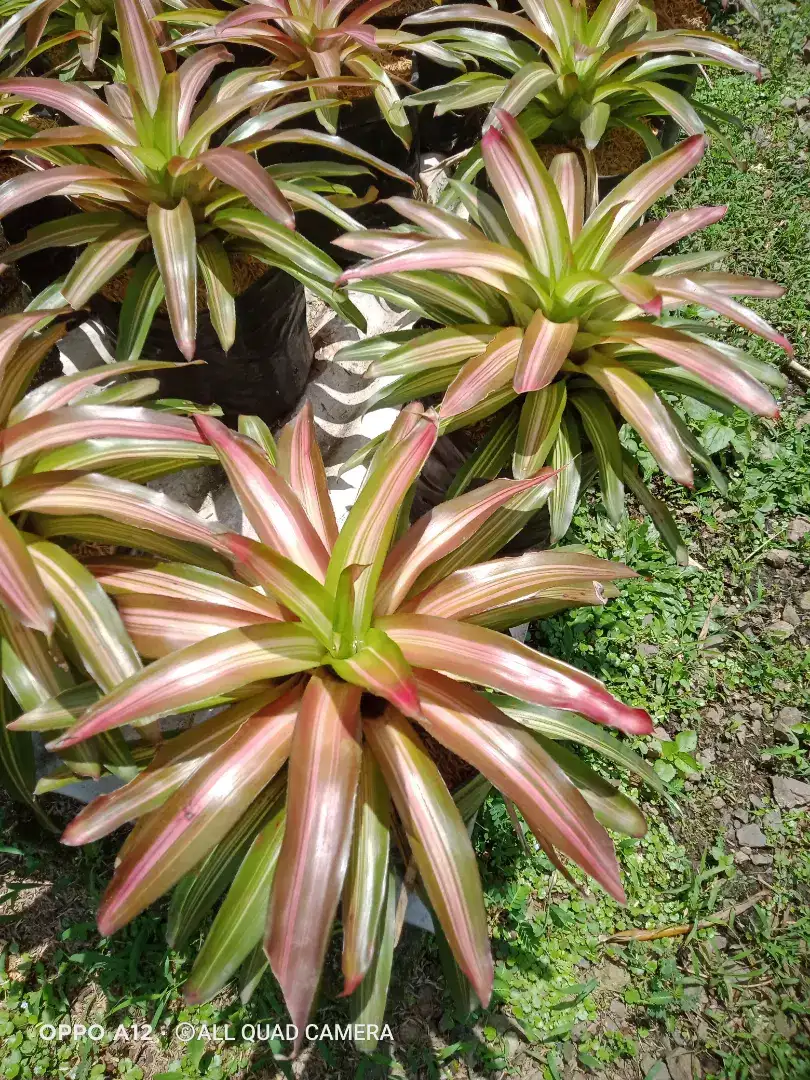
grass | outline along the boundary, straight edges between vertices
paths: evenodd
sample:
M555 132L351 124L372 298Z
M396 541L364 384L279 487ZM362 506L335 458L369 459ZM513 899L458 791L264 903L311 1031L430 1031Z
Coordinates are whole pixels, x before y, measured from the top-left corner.
M645 838L618 843L628 907L559 879L541 853L526 854L498 797L488 800L474 833L488 898L497 987L489 1008L460 1023L445 992L434 940L408 930L397 953L389 1012L396 1039L367 1060L342 1043L318 1042L294 1068L305 1077L462 1077L486 1074L556 1080L582 1073L629 1080L663 1080L695 1055L704 1076L734 1080L810 1077L810 916L810 842L801 810L775 810L770 779L775 774L809 778L806 725L787 738L774 727L782 708L810 709L806 630L787 637L769 629L786 602L809 588L810 540L788 542L790 522L810 506L810 424L799 424L810 402L792 389L779 424L723 417L696 406L690 415L730 477L729 495L723 500L706 483L689 492L655 479L692 543L693 565L682 569L663 551L649 522L634 513L616 530L592 504L577 515L577 539L601 555L622 559L645 575L604 608L582 609L534 626L532 642L601 675L618 695L653 712L659 736L637 742L682 805L680 818L644 791L625 789L643 802L650 826ZM278 990L268 976L247 1008L227 995L202 1008L185 1009L179 992L194 955L167 950L163 942L165 905L157 905L112 939L99 938L92 918L121 837L70 853L42 840L6 805L1 856L0 1077L151 1080L292 1075L291 1065L273 1059L281 1044L222 1041L226 1024L287 1022ZM716 147L661 209L728 202L727 217L693 242L729 251L728 269L780 279L790 289L785 298L757 305L796 345L799 359L807 359L810 282L808 143L794 111L779 102L803 96L810 79L799 50L810 34L810 6L770 3L764 32L746 15L728 21L743 47L767 61L773 77L762 84L719 74L701 91L712 104L744 117L747 129L732 140L747 169L738 171ZM744 857L734 836L734 810L763 825L774 861L758 865ZM103 1019L107 1035L48 1042L37 1036L38 1024ZM680 936L623 945L604 941L619 929L698 926ZM331 965L318 1023L345 1021L345 1006L334 1000L335 965ZM176 1027L183 1020L209 1024L209 1038L181 1044ZM793 551L787 573L771 565L773 548ZM776 349L757 341L758 355L774 360Z

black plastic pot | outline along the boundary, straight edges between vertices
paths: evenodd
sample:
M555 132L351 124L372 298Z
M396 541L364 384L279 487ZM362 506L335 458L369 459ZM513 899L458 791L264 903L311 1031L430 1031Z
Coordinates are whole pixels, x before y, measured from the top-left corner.
M13 211L3 218L2 227L7 242L11 245L24 241L29 230L35 227L78 212L71 202L65 196L49 196ZM74 263L78 248L49 248L26 256L16 261L21 279L34 297L59 278L67 274Z
M391 164L414 179L418 180L420 144L418 124L413 123L413 140L410 148L405 147L381 116L375 98L369 97L354 100L351 105L341 108L338 134L351 143ZM379 201L396 195L411 196L414 189L405 182L375 171L372 177L367 174L346 178L344 182L361 198L371 185L378 190L378 202L349 209L349 213L367 229L385 229L401 222L401 217L393 210ZM296 228L303 236L326 252L342 266L348 266L357 261L358 256L332 245L332 241L346 230L314 210L297 210L296 215ZM300 161L324 160L346 163L354 161L340 151L298 143L282 143L260 150L257 155L262 165Z
M483 122L487 114L487 107L479 107L447 113L437 118L434 104L411 110L413 126L418 126L421 152L453 154L473 145L480 139ZM419 54L414 54L412 82L420 91L440 86L455 78L458 72Z
M168 317L160 313L156 315L142 352L146 359L177 361L178 368L154 373L160 380L162 396L189 399L200 404L218 404L223 410L227 422L234 423L240 413L258 415L271 425L294 409L305 388L314 357L314 351L307 326L304 288L284 272L272 269L246 289L236 300L237 330L234 344L227 354L222 350L207 311L199 311L196 357L205 361L205 365L187 366L175 343ZM93 312L113 335L117 332L121 306L98 295L90 302Z

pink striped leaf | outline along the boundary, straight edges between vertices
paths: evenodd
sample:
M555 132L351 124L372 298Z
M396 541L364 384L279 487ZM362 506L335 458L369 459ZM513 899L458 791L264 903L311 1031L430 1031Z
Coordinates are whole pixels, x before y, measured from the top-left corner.
M337 280L337 286L344 286L353 282L397 272L446 270L472 278L508 294L512 289L511 278L515 277L538 290L539 284L537 277L527 260L518 253L488 241L426 240L423 244L410 248L406 251L373 259L368 263L345 270Z
M419 671L416 676L424 711L423 725L433 737L481 772L508 798L518 806L533 832L576 862L621 903L625 900L612 843L578 789L532 735L473 690L436 673Z
M787 292L786 287L765 279L754 278L746 275L707 271L690 272L688 279L692 284L726 296L742 295L763 298L780 298ZM668 276L665 285L669 282Z
M149 660L158 659L208 638L239 627L262 624L267 621L265 615L222 605L153 595L134 594L118 596L117 601L118 611L128 634L141 656Z
M565 323L551 322L539 308L534 314L523 336L512 385L517 393L524 393L542 389L552 381L567 358L580 324L576 319Z
M517 480L533 476L544 466L559 431L567 400L566 381L560 380L551 383L542 390L527 394L520 411L519 425L512 460L512 472Z
M553 41L548 35L542 32L530 21L511 13L483 5L463 4L442 4L442 5L410 15L404 20L402 25L419 26L436 23L461 21L462 25L467 22L482 22L505 27L518 32L522 36L531 41L550 56L557 56L557 50Z
M117 231L113 237L88 244L73 264L61 288L62 294L70 305L76 309L80 308L110 280L128 264L148 234L146 228L132 227Z
M313 577L291 560L279 554L267 546L235 533L229 533L225 541L238 569L247 571L250 577L258 581L281 604L297 615L326 648L331 647L334 603L332 596L317 579Z
M261 679L278 678L315 667L323 660L323 648L304 627L295 623L268 623L229 631L188 647L154 662L137 675L126 680L87 711L77 725L53 743L50 748L58 750L103 731L152 716L162 715L209 698L230 693Z
M30 545L29 550L40 577L87 672L105 693L129 677L138 674L142 669L140 658L113 603L92 575L69 553L52 543L40 542Z
M415 374L431 368L440 368L452 363L465 361L488 345L497 332L496 328L471 324L420 333L417 338L391 350L378 359L373 360L365 373L366 377Z
M342 969L344 980L343 997L354 993L372 966L379 927L385 905L390 843L391 800L384 778L369 746L365 745L362 752L352 844L346 875L342 903L343 940Z
M438 419L432 410L425 412L417 402L403 410L375 458L363 486L344 523L330 559L325 587L334 593L341 574L347 567L356 565L364 568L354 583L353 627L356 636L361 639L370 625L377 586L394 532L402 503L432 450L438 435Z
M233 579L206 569L182 563L163 562L147 557L116 557L84 560L84 564L109 594L128 594L153 595L187 601L192 601L235 608L260 615L271 621L282 621L282 612L278 604L255 589Z
M510 637L485 629L431 616L403 614L378 619L376 625L399 645L406 659L412 666L444 671L459 678L491 687L538 704L579 712L595 721L634 734L650 733L652 726L646 710L625 705L612 696L599 681L569 665L540 653Z
M442 419L449 419L466 411L491 394L509 385L513 378L521 347L523 333L519 327L510 327L497 333L485 348L466 362L446 391L440 407Z
M486 915L476 859L463 820L439 772L411 723L390 707L380 719L364 720L364 735L384 776L408 839L411 851L432 907L436 913L457 961L484 1007L490 1000L493 978L493 967L488 938Z
M343 659L332 657L329 662L334 671L344 680L390 702L405 715L418 720L421 715L418 695L411 670L398 646L384 633L371 626L361 646L351 655Z
M205 441L198 433L192 421L184 417L140 407L92 406L79 405L51 410L33 417L0 432L0 465L6 465L29 455L68 445L82 439L124 438L131 437L154 440L180 440L200 444Z
M557 188L531 141L515 118L503 110L495 110L500 131L493 125L486 131L481 144L488 175L499 195L513 227L525 244L533 262L542 275L554 278L563 273L571 262L570 235L566 217Z
M273 179L255 158L243 151L227 147L217 147L203 152L175 167L170 162L169 169L174 175L180 175L201 164L219 180L237 189L261 212L290 229L295 228L295 219L292 209Z
M194 774L165 804L147 818L134 843L129 846L102 899L97 916L99 931L106 937L124 926L189 872L228 832L283 765L289 754L293 730L301 702L301 690L296 687L246 721Z
M118 179L115 173L109 170L87 165L67 165L54 167L41 171L34 171L6 180L0 187L0 218L5 217L14 210L47 196L66 193L75 194L92 193L100 182L114 181Z
M64 307L50 312L38 310L29 312L17 313L0 318L0 373L4 373L11 363L24 338L45 318L69 313L69 308ZM14 404L11 400L9 407Z
M461 620L485 611L490 607L516 602L553 589L574 584L636 577L636 573L625 566L596 558L590 555L564 551L541 551L495 560L459 570L406 603L404 609L418 614Z
M279 472L271 464L258 445L248 438L234 433L212 417L196 415L194 421L205 440L215 448L247 517L262 542L297 564L318 581L324 580L329 559L327 550L295 494Z
M549 479L547 471L520 481L497 479L439 505L416 521L391 550L387 558L377 590L375 610L378 615L396 611L421 573L473 537L485 522L516 496L541 486Z
M678 330L640 321L627 320L615 323L590 322L588 326L589 331L600 335L605 343L632 344L647 352L651 352L675 363L692 372L737 404L755 414L774 417L778 415L778 407L770 394L755 378L726 358L719 349Z
M660 219L649 221L626 234L614 247L605 266L606 273L623 273L633 271L682 238L720 221L727 211L727 206L695 207L673 212Z
M176 367L172 361L130 361L106 363L87 371L80 371L70 375L65 375L52 379L31 391L13 408L9 416L9 424L13 425L40 413L67 405L89 388L100 382L129 374Z
M676 51L685 52L717 62L761 79L764 73L763 65L737 51L736 43L715 33L690 30L674 30L649 33L624 43L604 55L597 70L599 77L604 77L629 58Z
M361 760L360 691L325 673L311 677L301 701L290 754L286 826L271 893L264 948L283 993L291 1017L299 1032L295 1049L299 1047L316 992L348 865Z
M282 431L278 442L279 469L299 500L307 516L319 535L327 551L331 552L337 539L338 529L334 510L329 493L323 461L317 441L311 402L307 401L294 419L288 423Z
M658 280L653 277L630 272L616 275L609 279L611 286L628 302L637 306L645 313L655 318L660 317L662 310L662 296Z
M116 23L121 46L121 58L127 81L131 89L137 93L150 114L154 114L158 106L161 84L165 76L165 69L154 33L140 0L115 0Z
M124 524L140 528L149 528L165 536L204 545L220 553L229 554L224 527L215 522L208 524L186 506L161 493L128 481L103 475L66 472L50 472L22 477L4 488L4 502L10 513L25 511L61 516L81 514L89 507L96 507L103 516Z
M165 209L156 203L150 203L147 215L147 223L159 272L165 291L165 300L173 333L178 347L187 360L192 360L195 353L197 314L196 287L197 283L196 228L191 208L184 197L173 209Z
M549 167L549 174L556 187L568 226L568 236L571 243L576 240L583 226L585 203L585 179L578 157L572 153L561 153L554 156Z
M10 612L25 625L50 637L54 628L56 616L52 603L38 574L30 553L18 530L7 516L0 510L0 601L7 606Z
M582 368L583 372L591 377L609 397L622 416L632 425L645 441L662 469L680 483L692 488L694 480L690 457L663 402L645 379L620 363L612 363L593 350ZM621 453L619 449L616 471L621 474Z
M180 85L180 94L177 112L177 130L181 142L187 132L198 95L205 86L214 67L223 62L232 62L234 57L224 45L216 45L209 48L199 50L183 61L178 70Z
M694 135L639 167L626 179L620 182L598 205L586 222L574 246L574 256L578 265L588 265L596 269L602 266L611 253L613 247L650 206L702 159L709 142L704 135Z
M128 822L141 818L163 804L183 784L253 715L285 694L290 688L286 683L237 703L161 744L154 758L141 773L127 784L93 800L69 823L60 841L67 846L79 846L102 838Z
M777 331L765 320L754 311L736 302L724 293L690 277L667 277L653 279L667 300L673 299L705 306L732 320L744 328L780 346L790 357L793 353L793 347L785 336Z
M55 79L31 77L26 76L12 79L0 79L0 95L9 94L44 105L64 114L79 124L95 127L125 145L135 145L136 139L133 126L115 114L94 92L75 82L65 82ZM104 173L103 179L109 179L106 170L97 170L87 166L67 166L85 173L90 168L91 174ZM71 182L91 178L78 175Z

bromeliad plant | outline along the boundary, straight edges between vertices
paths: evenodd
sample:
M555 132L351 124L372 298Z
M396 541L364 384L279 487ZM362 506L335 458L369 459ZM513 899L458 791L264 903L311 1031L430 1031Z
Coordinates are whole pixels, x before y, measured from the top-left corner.
M562 142L581 134L587 149L595 149L608 127L624 126L642 137L652 156L661 152L661 144L645 120L672 117L689 136L709 131L728 144L717 124L734 120L706 103L690 101L674 87L692 81L697 65L720 65L762 77L762 65L738 52L734 41L712 32L693 30L656 30L656 14L639 0L602 0L589 18L585 2L528 0L523 5L526 17L470 4L445 4L407 17L402 26L419 27L449 22L462 25L430 35L429 39L468 64L482 58L507 72L505 76L484 72L468 72L443 86L423 91L408 99L411 106L436 103L438 113L494 103L489 122L498 109L518 115L531 138L555 137ZM466 24L479 23L506 29L511 36L477 31Z
M351 0L261 0L241 5L229 13L214 9L164 12L158 19L171 25L206 25L175 40L171 45L175 48L228 41L255 46L269 52L287 75L333 79L347 72L370 82L382 117L406 147L411 146L412 132L397 86L384 67L384 51L403 50L418 52L451 66L463 68L463 63L438 44L423 41L414 34L377 29L367 24L373 16L393 4L396 0L366 0L342 18ZM337 132L338 102L321 100L317 113L319 121L331 133ZM309 95L315 100L328 96L328 88L312 82Z
M476 768L517 805L554 864L568 856L621 901L623 895L611 842L598 820L643 833L639 812L550 740L537 740L521 723L613 751L615 740L593 741L597 726L556 710L573 710L599 723L641 735L651 730L647 712L621 704L597 680L495 631L562 604L599 601L602 581L634 575L627 568L573 552L539 553L478 563L482 535L497 512L520 492L549 490L556 477L548 470L526 481L498 480L441 506L406 529L408 494L437 439L437 417L414 403L401 412L374 459L364 485L341 530L337 527L308 409L286 428L277 448L254 422L250 427L269 451L208 417L194 418L200 432L216 451L259 541L191 522L186 508L151 507L135 486L113 498L101 498L105 477L93 481L101 514L138 515L145 526L185 540L206 530L213 552L232 561L240 581L185 565L156 565L154 560L102 559L92 569L111 595L141 655L155 660L80 714L61 712L64 734L51 745L62 751L86 739L208 700L242 699L163 746L151 765L129 785L90 804L67 829L64 843L83 844L137 819L97 915L101 932L111 935L180 881L173 938L187 935L187 922L233 882L195 965L185 994L194 1002L213 997L247 957L251 983L268 959L301 1034L311 1009L338 905L343 902L345 992L356 992L361 1012L384 1004L396 927L392 865L394 846L418 875L454 954L482 1003L489 1000L493 974L480 881L463 819L419 734L419 727ZM67 515L88 498L87 478L32 478L14 483L16 508ZM42 725L42 709L11 727ZM495 702L482 687L510 696ZM279 801L286 762L286 803Z
M3 253L5 262L51 246L85 246L62 286L62 296L73 307L78 309L115 276L134 264L123 301L117 347L119 360L138 358L157 308L164 299L179 350L189 359L194 356L198 306L197 283L200 276L212 322L225 351L234 341L236 319L232 261L250 257L288 272L357 324L363 324L361 314L332 288L340 269L330 257L296 233L293 206L313 209L352 229L359 226L348 214L318 192L325 176L367 171L353 164L311 162L300 166L260 166L252 152L265 145L293 142L329 147L410 183L404 174L338 137L301 129L278 129L282 123L313 109L312 102L277 103L304 84L278 79L272 69L243 69L222 78L197 101L214 67L232 58L223 45L200 51L171 73L166 71L151 30L138 0L115 0L127 84L107 85L107 105L85 87L53 80L22 77L0 81L0 93L48 105L76 121L75 125L39 131L5 125L1 130L19 134L4 144L40 166L36 172L7 181L0 189L0 217L47 194L66 194L85 212L35 227L24 241ZM231 129L220 145L211 147L214 136L241 114L268 103L270 107Z
M724 482L705 450L660 391L690 396L724 412L737 405L763 416L778 416L777 405L764 385L783 386L782 376L768 365L717 338L717 327L701 319L662 313L698 304L791 351L788 340L732 296L780 297L784 289L768 281L703 269L723 256L715 250L661 257L672 243L722 218L725 207L704 207L675 212L632 228L652 205L703 156L707 139L697 135L639 168L586 215L587 191L576 155L558 155L547 171L519 124L502 111L482 140L488 176L501 201L465 183L453 182L453 190L472 220L404 198L391 202L411 225L408 230L348 234L336 242L373 259L343 272L341 282L377 293L444 326L440 330L406 332L361 342L342 351L341 358L372 358L368 376L393 376L370 401L371 408L404 401L421 394L443 393L440 410L444 431L505 410L480 453L465 468L456 492L477 476L494 477L510 461L515 478L532 477L547 461L563 471L549 500L553 542L567 533L582 487L582 434L593 448L606 510L614 521L622 519L625 483L646 504L669 544L685 558L672 516L646 489L618 436L624 421L637 431L663 470L687 487L693 483L692 458L722 486Z
M87 703L143 667L115 607L89 572L66 550L49 541L55 535L149 548L152 534L142 535L138 528L85 517L90 497L76 518L53 521L18 509L19 484L61 482L103 469L108 475L95 478L113 491L127 478L145 480L169 471L209 461L215 456L186 417L127 404L152 399L159 388L153 370L172 365L146 361L105 364L28 389L41 363L67 329L64 323L52 324L59 310L36 310L0 319L0 661L5 687L0 704L0 778L8 792L49 824L34 798L33 751L29 733L10 734L8 721L63 694L74 704ZM138 772L132 752L118 732L110 732L62 754L65 767L39 781L36 792L51 791L79 776L97 778L106 770L128 781ZM174 557L207 560L206 549L174 544ZM149 739L157 734L148 724L140 732ZM161 496L151 493L158 506ZM105 534L104 524L115 525Z

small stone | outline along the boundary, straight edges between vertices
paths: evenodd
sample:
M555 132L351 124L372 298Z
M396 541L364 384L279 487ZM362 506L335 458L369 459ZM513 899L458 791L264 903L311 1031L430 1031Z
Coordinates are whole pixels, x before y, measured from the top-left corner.
M742 725L735 733L735 736L739 744L743 745L747 739L749 734L748 729L746 725Z
M402 1023L398 1030L398 1036L403 1045L410 1045L419 1041L422 1035L422 1029L419 1023L415 1019L409 1018Z
M659 646L651 643L641 643L638 647L639 652L643 655L649 657L657 655L659 652Z
M654 621L655 617L654 613L650 612L645 614L642 620L642 626L646 627L650 626ZM807 415L810 416L810 414Z
M782 620L797 628L800 624L800 617L795 607L791 604L786 604L782 613Z
M810 533L810 520L800 517L796 517L790 522L787 532L787 538L790 543L798 543L806 534Z
M774 635L786 638L791 636L796 630L795 626L783 620L775 620L765 627L765 632Z
M784 109L790 110L794 109L797 99L787 96L780 100L780 107Z
M806 412L797 418L795 425L796 430L800 430L805 427L810 425L810 412Z
M708 723L717 724L721 722L723 718L723 712L718 706L711 706L704 712L704 718Z
M751 794L749 797L749 804L754 807L760 809L764 807L765 803L759 795L755 794Z
M712 765L716 759L716 750L712 747L708 747L697 755L698 762L705 767Z
M803 611L810 611L810 590L802 593L798 600L798 607Z
M742 825L748 824L750 817L749 812L742 808L738 808L732 810L732 815L735 821Z
M775 829L779 829L782 824L782 813L778 810L773 810L766 813L763 817L763 824L766 828Z
M790 777L775 776L771 779L776 804L783 809L791 809L810 805L810 784Z
M807 96L803 96L796 100L794 107L795 111L798 113L805 111L810 105L810 100Z
M742 851L737 851L734 855L734 860L735 864L740 865L744 865L750 861L750 855Z
M567 1041L562 1044L561 1051L564 1063L567 1064L571 1064L575 1062L577 1054L575 1045L571 1041Z
M672 741L671 737L665 729L659 725L653 728L653 736L662 742Z
M615 991L621 990L630 983L631 977L625 968L621 967L610 962L606 962L604 966L600 971L596 973L600 980L600 983L603 989Z
M626 1003L617 997L610 1004L609 1010L613 1015L619 1019L623 1019L626 1017L628 1009Z
M771 865L773 862L773 856L769 854L761 852L754 852L751 856L751 860L754 865L762 866Z
M696 1057L690 1053L678 1052L666 1055L665 1061L672 1080L693 1080L701 1075L700 1067Z
M804 717L800 710L794 706L786 706L781 708L775 719L774 726L777 731L789 735L794 727L804 722Z
M762 725L761 721L758 717L754 717L751 722L751 728L752 734L756 737L760 736L762 732Z
M738 844L752 848L762 848L768 846L768 842L766 837L759 825L755 823L751 823L743 826L736 831Z
M725 808L726 804L724 799L720 796L716 796L712 798L711 803L712 807L719 810Z
M709 940L713 949L719 951L726 949L728 945L728 939L724 936L720 934L714 934Z
M772 549L764 555L764 560L767 564L776 568L780 568L784 567L791 557L792 553L786 549Z

